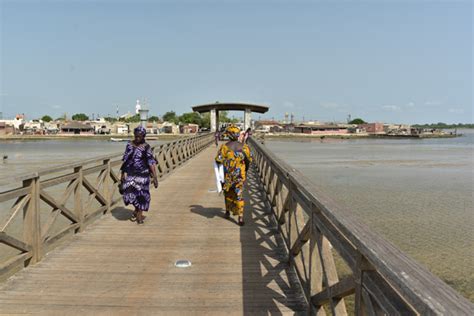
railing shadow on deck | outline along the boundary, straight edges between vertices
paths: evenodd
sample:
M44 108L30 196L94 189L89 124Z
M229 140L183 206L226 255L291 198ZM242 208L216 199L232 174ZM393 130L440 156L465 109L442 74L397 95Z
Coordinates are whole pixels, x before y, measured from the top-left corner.
M303 292L295 271L289 264L288 257L283 238L278 230L278 226L272 215L270 206L266 199L263 187L258 177L256 170L253 166L249 171L244 193L246 203L244 215L245 225L240 231L242 252L243 298L244 315L253 315L257 309L261 312L266 310L266 315L279 315L281 306L299 314L305 314L307 309Z
M0 282L23 267L40 261L45 254L53 249L66 239L82 231L91 223L103 215L111 212L118 220L125 220L128 216L124 210L116 209L122 199L118 193L119 169L122 162L122 152L70 163L17 176L13 179L1 179L0 188L7 188L0 191ZM208 133L180 139L152 147L157 163L158 178L165 177L188 160L213 143L213 135Z
M250 194L264 194L272 209L272 215L277 222L278 229L283 237L285 246L289 254L288 262L294 267L304 292L311 314L324 315L328 312L333 315L348 315L345 297L350 297L354 304L351 309L358 315L474 315L474 305L418 263L406 255L386 240L370 231L367 227L353 217L350 212L342 209L302 174L277 157L263 145L253 138L249 142L258 172L258 177L264 188ZM343 277L338 273L341 266L346 270Z

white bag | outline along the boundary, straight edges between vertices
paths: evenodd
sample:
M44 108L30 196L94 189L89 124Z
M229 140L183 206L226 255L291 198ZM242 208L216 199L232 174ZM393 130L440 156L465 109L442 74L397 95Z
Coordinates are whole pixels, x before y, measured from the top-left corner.
M222 192L222 183L225 182L224 173L224 168L222 164L217 164L214 160L214 169L216 180L216 182L217 192L220 193Z

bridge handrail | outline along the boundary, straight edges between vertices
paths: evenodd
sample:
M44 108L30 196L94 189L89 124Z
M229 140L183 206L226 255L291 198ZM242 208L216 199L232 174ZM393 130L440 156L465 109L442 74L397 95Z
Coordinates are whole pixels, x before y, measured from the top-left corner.
M385 314L392 315L433 315L474 315L474 305L428 270L382 237L374 233L346 210L341 208L300 172L289 165L256 140L250 139L249 141L263 185L287 247L290 261L294 266L311 308L317 313L324 314L324 305L335 315L346 315L347 311L344 298L354 294L354 310L356 315L366 314L371 315ZM340 280L336 268L334 250L350 269L351 273Z
M15 187L0 191L0 214L5 215L0 217L0 243L8 246L17 253L5 259L0 255L0 280L4 280L23 266L40 261L43 255L55 247L64 239L84 230L86 226L103 214L107 213L120 202L121 197L117 196L119 176L113 169L120 167L123 152L120 152L44 169L37 172L23 174L2 184ZM151 147L157 162L158 177L162 178L210 145L214 140L213 134L208 133L184 138ZM22 213L22 238L8 231L12 223L18 218ZM45 189L62 184L67 184L62 195L55 197ZM62 214L70 222L64 227L54 228ZM97 179L94 181L89 178L97 174ZM13 206L2 207L12 201ZM41 202L48 208L41 208ZM94 209L94 203L100 205Z
M34 172L27 172L16 176L12 179L0 179L0 187L7 185L11 185L13 181L14 182L20 182L25 180L58 172L76 167L81 166L87 165L95 163L100 160L112 159L122 159L123 151L104 155L98 156L80 161L77 162L60 164L56 166L52 167L45 168ZM181 143L186 140L193 139L197 139L205 137L209 137L209 133L205 133L197 135L183 138L161 144L152 146L152 148L155 152L161 150L165 150L174 145Z

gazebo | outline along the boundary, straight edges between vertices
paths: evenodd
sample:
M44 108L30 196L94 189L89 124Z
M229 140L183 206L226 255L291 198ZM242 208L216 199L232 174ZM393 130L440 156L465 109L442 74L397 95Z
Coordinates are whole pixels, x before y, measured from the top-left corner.
M193 111L200 113L210 112L211 127L211 131L214 132L218 129L219 123L219 111L244 111L244 129L249 128L251 123L251 112L261 113L265 113L269 110L268 106L252 104L248 103L234 103L236 102L228 103L229 102L223 103L217 102L215 103L192 106Z

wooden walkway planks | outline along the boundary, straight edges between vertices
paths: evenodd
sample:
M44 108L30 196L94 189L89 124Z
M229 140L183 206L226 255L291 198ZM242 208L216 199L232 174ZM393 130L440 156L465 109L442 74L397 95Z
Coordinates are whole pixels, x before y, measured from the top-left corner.
M208 148L161 183L159 190L153 192L152 205L144 226L139 226L129 221L130 211L124 208L117 208L108 216L92 225L83 233L78 235L69 243L48 254L44 260L18 273L0 287L0 314L34 313L51 315L78 314L103 314L118 315L171 313L224 314L292 314L296 311L304 311L306 304L295 274L288 266L282 239L277 233L276 223L272 219L262 190L252 171L248 178L249 190L247 195L246 224L242 229L234 222L223 218L223 197L208 191L214 188L214 178L211 164L216 148ZM179 259L192 260L193 267L186 269L174 268L174 262Z

